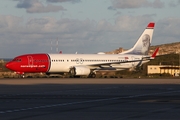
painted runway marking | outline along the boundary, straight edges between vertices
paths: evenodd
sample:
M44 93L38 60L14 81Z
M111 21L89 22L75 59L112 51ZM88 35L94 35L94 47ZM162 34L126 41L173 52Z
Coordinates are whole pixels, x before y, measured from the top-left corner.
M39 106L27 108L16 109L12 110L0 111L0 114L10 113L24 111L36 109L48 108L60 106L74 105L79 104L88 103L99 102L106 101L115 100L127 98L133 98L146 96L155 95L166 94L171 93L175 93L180 92L180 90L176 91L171 91L165 92L155 93L145 94L135 95L123 97L119 97L109 98L103 99L89 100L85 101L73 102L67 103L55 104L49 105Z

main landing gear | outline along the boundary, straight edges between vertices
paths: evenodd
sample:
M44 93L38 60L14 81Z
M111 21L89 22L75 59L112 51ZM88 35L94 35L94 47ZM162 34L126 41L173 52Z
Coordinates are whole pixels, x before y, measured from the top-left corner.
M91 72L88 77L89 78L95 78L96 76L97 75L93 72Z

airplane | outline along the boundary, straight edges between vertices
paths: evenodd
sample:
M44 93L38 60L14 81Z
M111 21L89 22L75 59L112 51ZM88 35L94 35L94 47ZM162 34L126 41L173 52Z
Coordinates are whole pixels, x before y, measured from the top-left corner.
M108 71L117 71L131 68L133 67L142 65L144 63L148 62L152 59L154 59L156 55L159 48L155 50L154 54L151 56L148 55L149 48L151 43L155 24L154 22L150 22L135 44L132 48L124 52L117 54L52 54L44 53L26 54L15 57L12 61L8 62L5 66L9 69L16 72L18 74L22 75L23 78L25 73L38 73L40 72L45 73L48 75L69 73L71 77L77 77L81 76L96 77L96 72L105 70Z

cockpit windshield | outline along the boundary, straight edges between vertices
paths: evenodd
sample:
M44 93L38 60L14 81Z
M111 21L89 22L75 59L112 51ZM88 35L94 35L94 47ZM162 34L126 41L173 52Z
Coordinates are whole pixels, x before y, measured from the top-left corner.
M17 58L13 59L13 61L17 62L21 62L21 58Z

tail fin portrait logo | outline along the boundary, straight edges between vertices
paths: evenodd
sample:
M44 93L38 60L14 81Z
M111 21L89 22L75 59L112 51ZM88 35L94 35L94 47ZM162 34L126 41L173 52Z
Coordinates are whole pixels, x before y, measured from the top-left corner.
M149 23L148 25L137 41L134 46L130 49L126 51L121 53L122 54L129 54L144 55L148 55L149 50L152 40L153 33L154 29L155 23L151 22L153 23Z
M144 55L148 54L149 49L150 45L150 36L147 34L145 34L142 38L142 50L141 51L142 55Z

